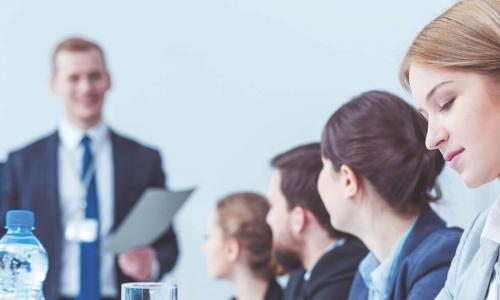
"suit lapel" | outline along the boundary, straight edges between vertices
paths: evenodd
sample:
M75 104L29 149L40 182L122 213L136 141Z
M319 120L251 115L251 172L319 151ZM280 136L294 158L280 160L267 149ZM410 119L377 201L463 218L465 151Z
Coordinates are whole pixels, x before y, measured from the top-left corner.
M52 220L57 220L56 225L57 234L62 237L62 221L60 217L61 213L59 195L59 171L58 169L59 165L58 161L59 143L59 136L57 130L53 135L49 136L47 142L46 153L44 154L46 163L47 161L46 169L47 175L46 173L45 179L47 184L46 186L48 214Z
M112 148L113 162L114 190L114 219L113 230L115 230L118 224L120 224L124 216L124 211L127 209L123 206L123 202L118 200L123 198L124 189L127 185L126 182L127 178L126 173L126 168L127 164L125 155L127 152L122 150L123 146L120 137L110 129L110 133Z
M366 299L368 299L369 294L369 290L367 286L365 284L361 276L359 271L357 271L350 290L349 296L349 300Z
M463 278L467 278L467 281L463 283L460 290L457 295L458 299L481 300L485 298L491 279L493 269L498 257L499 245L489 240L486 239L481 241L480 248L472 261L469 268L464 274Z
M411 254L420 243L431 233L438 228L445 225L444 221L442 221L436 213L427 205L423 209L420 215L417 219L412 229L409 233L398 257L394 267L397 271L400 269L403 259ZM396 283L398 282L398 278L396 275L395 281L391 283L392 285L391 291L389 299L394 299L395 295L396 287Z

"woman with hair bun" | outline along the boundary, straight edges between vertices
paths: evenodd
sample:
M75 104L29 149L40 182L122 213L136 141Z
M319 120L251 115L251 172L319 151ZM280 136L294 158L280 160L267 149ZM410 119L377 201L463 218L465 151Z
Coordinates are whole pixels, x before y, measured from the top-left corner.
M443 286L462 231L446 227L445 222L430 208L429 203L438 200L440 195L436 180L445 163L437 151L426 151L423 143L426 131L426 122L411 106L395 95L380 91L370 91L356 97L342 106L333 114L325 125L321 141L323 165L318 181L318 188L322 199L330 215L332 225L339 230L352 234L362 240L370 251L360 264L348 298L353 300L406 299L433 299Z
M467 187L478 187L500 178L500 0L464 0L459 1L425 27L417 36L409 49L402 65L400 76L402 83L414 96L419 111L428 121L426 145L429 150L438 151L455 171L459 174ZM490 208L479 214L467 228L463 236L454 259L444 288L437 299L465 299L469 300L490 299L500 300L500 197Z
M283 296L282 289L276 281L274 276L278 266L274 262L272 251L272 232L265 220L269 209L268 201L262 196L255 193L244 192L229 195L220 200L209 220L204 248L207 258L209 272L212 277L229 281L235 292L234 300L281 300Z

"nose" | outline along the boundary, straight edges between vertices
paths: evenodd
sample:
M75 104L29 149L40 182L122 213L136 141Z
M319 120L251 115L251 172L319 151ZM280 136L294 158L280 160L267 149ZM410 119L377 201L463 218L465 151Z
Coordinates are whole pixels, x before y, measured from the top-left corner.
M81 94L85 94L92 90L92 83L90 79L88 78L82 78L82 79L79 84L79 89Z
M439 148L441 144L445 142L448 138L447 133L444 127L440 124L439 120L437 120L434 118L429 118L428 123L426 138L425 140L426 148L430 150L435 150Z

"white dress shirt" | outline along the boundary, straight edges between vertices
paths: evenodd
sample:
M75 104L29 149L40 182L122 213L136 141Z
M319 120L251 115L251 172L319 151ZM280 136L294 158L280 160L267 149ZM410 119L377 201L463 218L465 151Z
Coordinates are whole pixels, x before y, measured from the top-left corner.
M100 238L105 237L111 231L114 220L114 183L112 147L108 128L102 121L85 133L65 120L61 121L58 132L60 139L58 159L59 194L63 228L67 228L69 222L83 218L85 214L84 206L86 189L83 185L80 177L82 166L83 147L80 142L85 134L90 137L95 170L99 215ZM60 281L60 296L77 297L80 289L80 242L70 241L65 239L63 244L62 259L62 267ZM101 296L113 297L118 294L116 289L115 256L101 250L100 261Z
M483 239L487 239L496 243L496 244L500 244L500 198L498 198L494 204L492 208L487 217L484 229L481 236L481 240ZM492 277L489 286L487 295L486 300L500 300L500 253L492 271Z

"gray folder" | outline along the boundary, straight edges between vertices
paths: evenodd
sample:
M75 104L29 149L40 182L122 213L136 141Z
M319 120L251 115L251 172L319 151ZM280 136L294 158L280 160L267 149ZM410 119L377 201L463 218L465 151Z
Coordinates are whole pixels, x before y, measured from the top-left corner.
M125 253L139 247L150 245L168 230L173 220L174 216L195 189L195 188L175 192L166 190L161 188L148 188L143 194L140 199L115 231L108 236L103 241L103 247L105 251L111 252L117 254Z

